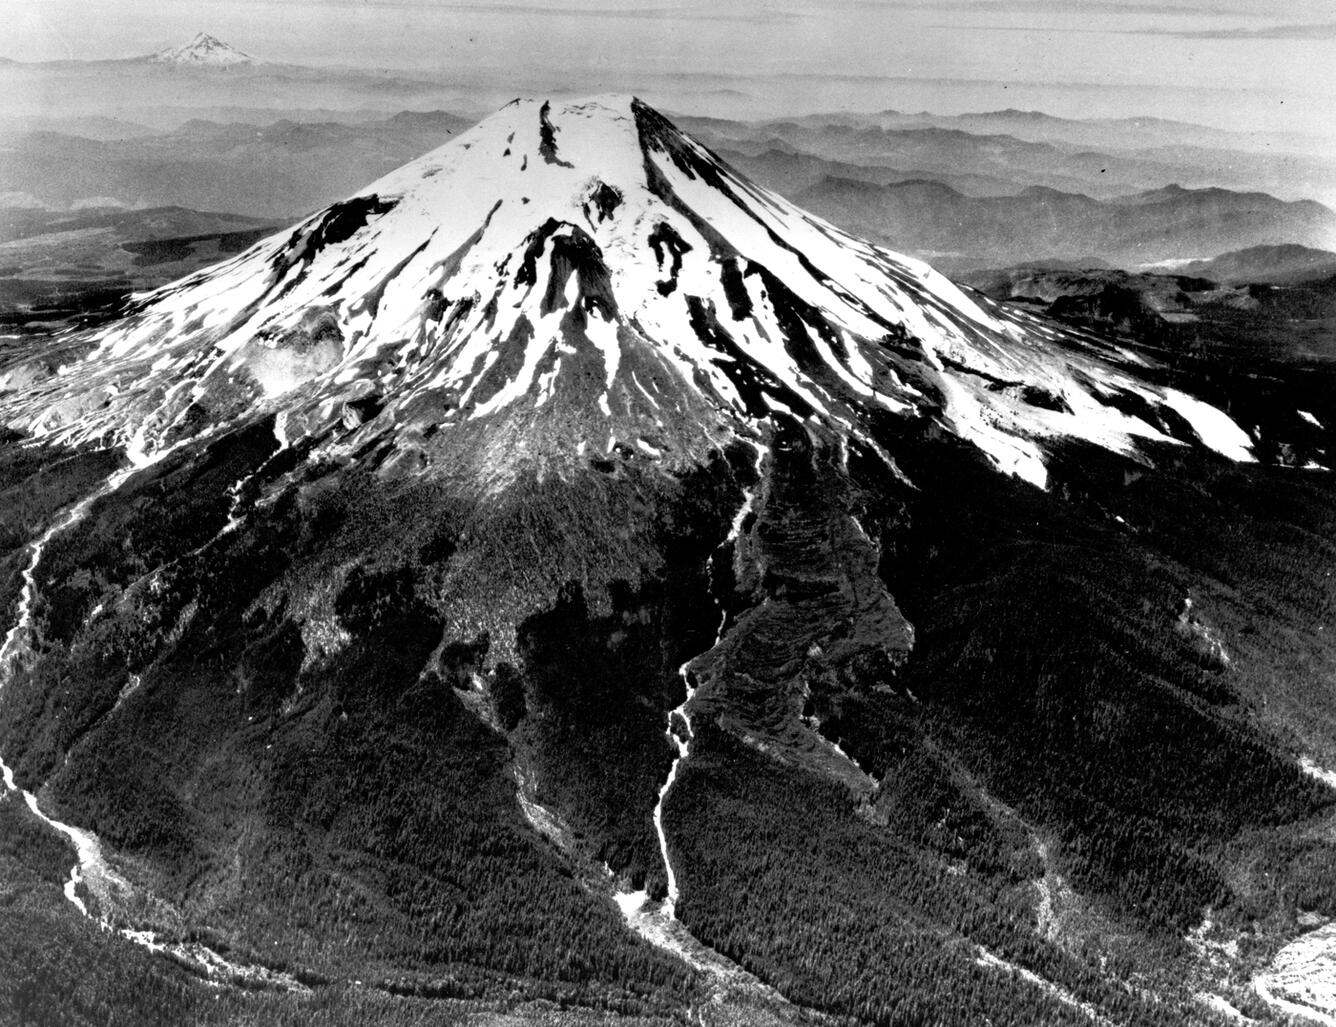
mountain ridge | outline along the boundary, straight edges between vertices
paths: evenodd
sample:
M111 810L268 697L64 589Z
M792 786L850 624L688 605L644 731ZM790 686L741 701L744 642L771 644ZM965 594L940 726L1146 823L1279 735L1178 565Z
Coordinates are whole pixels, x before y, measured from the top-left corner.
M1336 235L1336 213L1315 201L1282 201L1268 195L1207 188L1166 187L1103 200L1033 185L1017 196L968 196L942 183L874 183L826 178L797 192L794 199L848 229L860 223L868 234L884 242L900 237L905 248L933 256L953 269L1021 263L1029 259L1094 255L1116 264L1137 265L1171 258L1198 259L1205 254L1255 245L1300 244L1324 249ZM921 198L929 194L935 205L927 208Z
M1336 252L1291 244L1261 246L1226 252L1204 261L1186 263L1174 269L1180 273L1198 275L1231 284L1254 282L1280 284L1312 280L1336 274Z

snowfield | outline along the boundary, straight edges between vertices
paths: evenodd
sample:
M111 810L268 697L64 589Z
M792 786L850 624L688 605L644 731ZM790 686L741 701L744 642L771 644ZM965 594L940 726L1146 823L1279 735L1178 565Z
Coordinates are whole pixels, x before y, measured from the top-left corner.
M776 411L814 419L872 450L872 418L897 417L907 426L928 421L976 446L1001 471L1046 488L1050 446L1070 438L1134 456L1149 442L1205 446L1235 461L1254 460L1250 436L1224 413L1193 396L1144 380L1142 359L968 294L927 265L857 239L747 181L651 109L629 97L600 97L563 104L519 100L440 147L232 259L138 298L132 314L89 335L80 357L23 392L0 393L0 422L64 445L113 437L143 459L184 436L283 406L287 439L325 438L311 458L347 453L373 439L389 441L403 466L422 471L467 459L467 441L481 424L538 425L527 443L471 469L491 487L502 488L525 469L573 463L590 447L606 452L619 442L668 467L683 467Z

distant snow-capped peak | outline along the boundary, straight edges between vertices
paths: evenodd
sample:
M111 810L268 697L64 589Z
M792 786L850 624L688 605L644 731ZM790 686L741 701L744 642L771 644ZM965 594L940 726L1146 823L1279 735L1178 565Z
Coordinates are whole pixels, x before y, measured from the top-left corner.
M153 63L221 68L260 63L257 59L202 31L188 43L159 51L148 58Z
M857 239L749 182L649 107L629 97L600 98L563 104L518 100L457 138L236 257L146 295L130 315L90 336L86 357L21 395L0 396L0 421L69 445L114 437L142 456L266 409L279 412L287 440L305 436L348 454L374 452L389 466L486 475L490 483L620 449L681 467L773 415L805 419L875 451L888 423L932 423L980 449L999 469L1045 487L1051 447L1070 439L1133 456L1148 442L1204 445L1236 460L1253 460L1249 436L1217 408L1148 380L1136 355L970 296L927 265Z

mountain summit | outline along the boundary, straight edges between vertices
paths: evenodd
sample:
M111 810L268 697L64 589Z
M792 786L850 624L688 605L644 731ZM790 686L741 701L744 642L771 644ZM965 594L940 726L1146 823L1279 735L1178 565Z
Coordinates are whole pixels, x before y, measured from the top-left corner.
M24 428L68 442L113 432L142 456L253 409L283 408L289 435L322 433L357 406L358 445L374 437L390 441L398 462L424 467L471 461L481 426L502 426L515 443L474 471L502 483L525 467L570 462L621 443L678 468L776 411L811 418L870 448L875 419L931 420L982 450L1001 469L1043 487L1047 445L1074 438L1129 455L1145 441L1203 443L1235 459L1250 459L1250 438L1217 410L1141 378L1141 360L1116 348L1076 338L973 298L926 265L853 238L750 183L642 102L615 96L565 104L517 100L463 135L235 258L141 298L132 314L94 337L90 354L22 403Z
M207 68L226 68L243 65L254 65L260 63L257 59L204 32L200 32L189 42L176 47L169 47L155 53L146 59L152 63Z

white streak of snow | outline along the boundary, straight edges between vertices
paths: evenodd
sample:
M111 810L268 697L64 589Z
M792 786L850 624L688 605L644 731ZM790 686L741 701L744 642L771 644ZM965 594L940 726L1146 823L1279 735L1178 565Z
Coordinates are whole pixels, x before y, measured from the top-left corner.
M1336 789L1336 771L1322 767L1308 755L1302 755L1299 760L1299 766L1305 773L1331 788Z
M1222 455L1237 462L1256 462L1252 450L1252 440L1228 415L1207 403L1174 389L1166 388L1164 394L1166 403L1189 423L1193 431L1204 444Z

